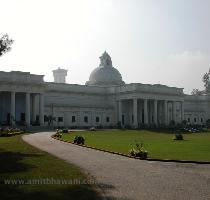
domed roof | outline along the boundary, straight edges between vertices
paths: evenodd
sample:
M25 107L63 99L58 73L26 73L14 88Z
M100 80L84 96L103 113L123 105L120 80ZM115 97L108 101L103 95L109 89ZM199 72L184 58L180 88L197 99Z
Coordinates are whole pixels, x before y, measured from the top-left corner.
M120 73L117 69L112 66L112 62L111 58L107 52L105 51L101 57L100 58L100 63L99 67L95 68L91 73L89 79L90 80L86 82L86 85L96 85L107 86L120 85L124 84L124 81L122 81L122 77Z

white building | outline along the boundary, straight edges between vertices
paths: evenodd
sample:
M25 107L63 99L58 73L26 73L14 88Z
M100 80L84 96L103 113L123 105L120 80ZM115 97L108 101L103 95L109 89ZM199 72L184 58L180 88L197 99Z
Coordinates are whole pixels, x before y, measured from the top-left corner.
M85 85L69 84L65 83L65 77L67 74L67 70L59 69L53 71L54 73L55 82L43 82L43 75L36 75L25 72L14 71L10 72L0 72L0 124L5 125L11 124L15 126L26 124L28 126L38 125L45 126L84 127L99 126L109 127L110 126L116 126L119 122L123 125L128 125L134 127L143 126L143 124L152 125L168 125L172 120L176 123L180 123L185 120L192 124L201 124L210 118L210 108L209 110L210 99L208 95L197 96L193 95L185 95L182 88L169 87L164 85L156 84L153 85L137 83L125 84L118 70L112 66L112 61L110 56L105 52L100 58L100 64L90 75L89 81Z

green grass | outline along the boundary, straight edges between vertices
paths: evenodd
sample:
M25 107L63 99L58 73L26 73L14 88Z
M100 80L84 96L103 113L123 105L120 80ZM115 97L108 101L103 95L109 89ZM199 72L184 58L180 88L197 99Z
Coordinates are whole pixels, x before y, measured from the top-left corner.
M68 134L63 134L63 139L73 141L74 135L81 135L85 137L85 144L91 146L114 151L128 154L130 149L135 146L135 141L143 141L144 147L149 153L149 158L168 159L190 160L203 161L210 161L210 132L204 133L184 134L184 141L177 141L171 140L174 134L154 132L150 131L142 130L114 130L112 131L95 131L76 132Z
M101 199L99 195L93 188L91 185L79 184L24 184L26 185L19 184L15 185L11 184L5 184L5 180L23 180L27 182L27 183L31 183L30 180L34 181L34 180L46 182L46 179L55 180L65 180L69 181L80 180L82 181L88 179L78 168L37 149L25 143L21 138L21 136L15 136L13 137L1 137L0 140L0 198L3 200L11 200L15 199L28 200L48 200L46 199L56 200L63 199L61 200L73 199L84 200L88 199L92 200Z

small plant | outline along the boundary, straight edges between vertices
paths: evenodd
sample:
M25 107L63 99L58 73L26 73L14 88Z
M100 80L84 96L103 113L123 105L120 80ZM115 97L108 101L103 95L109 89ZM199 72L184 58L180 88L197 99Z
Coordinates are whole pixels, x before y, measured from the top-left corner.
M141 159L147 159L148 155L148 152L144 149L143 144L143 142L140 143L140 144L137 142L136 141L135 148L132 148L129 152L130 155L135 157L139 157Z
M85 139L83 136L75 136L74 141L75 144L79 144L84 145Z
M94 127L92 127L88 130L92 131L96 131L96 128Z
M57 133L56 132L55 137L62 138L62 133Z
M173 137L173 140L184 140L183 135L179 133L178 134L174 134L176 135Z
M68 129L62 129L62 133L68 133Z
M17 128L12 128L8 127L3 129L1 127L0 130L0 137L8 137L18 135L24 133L24 131Z
M62 130L58 130L57 128L56 133L54 136L58 138L62 138L62 132L63 134Z

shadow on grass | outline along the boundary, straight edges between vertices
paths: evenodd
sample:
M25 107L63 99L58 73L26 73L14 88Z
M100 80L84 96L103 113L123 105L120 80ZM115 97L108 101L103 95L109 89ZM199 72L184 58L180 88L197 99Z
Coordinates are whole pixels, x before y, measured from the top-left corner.
M103 199L100 193L93 190L91 186L89 185L14 185L0 184L0 193L1 199L8 200L18 199L25 200L38 200L36 199L43 200L49 200L47 199L54 200L101 200ZM98 186L103 190L105 194L104 196L106 200L130 200L132 199L124 198L119 198L113 197L110 193L109 195L110 190L115 189L115 187L111 185L107 184L99 184Z
M49 200L47 199L54 200L85 200L100 200L102 199L99 193L96 192L91 189L93 188L86 186L88 185L72 185L68 186L64 185L59 186L49 185L36 186L18 185L0 185L0 193L1 199L8 200L20 199L23 200Z
M0 174L10 173L25 172L35 167L35 166L21 162L25 157L39 157L43 155L41 155L25 153L13 152L9 151L5 151L1 149L0 150Z

